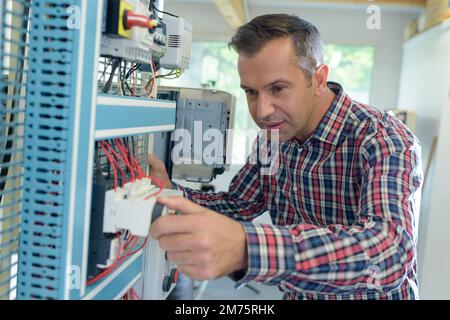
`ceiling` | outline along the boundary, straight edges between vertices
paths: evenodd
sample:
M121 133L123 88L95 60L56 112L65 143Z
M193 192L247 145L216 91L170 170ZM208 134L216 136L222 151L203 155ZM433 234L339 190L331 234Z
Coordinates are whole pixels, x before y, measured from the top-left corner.
M425 0L317 0L313 1L307 0L164 0L164 8L165 10L182 16L192 23L195 38L205 40L227 40L236 28L259 14L281 12L289 13L308 12L312 11L317 13L326 12L329 16L333 16L333 12L342 17L345 13L358 12L361 14L366 14L371 6L375 5L379 7L382 13L390 14L411 15L418 15L424 10Z

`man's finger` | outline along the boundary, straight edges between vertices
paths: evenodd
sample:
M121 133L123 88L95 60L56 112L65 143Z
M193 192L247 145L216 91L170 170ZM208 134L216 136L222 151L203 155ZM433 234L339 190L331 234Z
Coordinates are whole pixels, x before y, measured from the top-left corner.
M177 264L177 269L178 267L179 271L186 275L190 278L194 280L210 280L214 278L205 269L200 266L191 264Z
M159 245L163 250L170 251L184 251L191 250L195 247L196 243L196 238L193 234L189 233L178 233L174 234L167 234L160 236L159 241Z
M168 259L173 262L178 266L183 265L190 265L193 267L198 265L198 261L196 261L193 252L189 251L168 251L167 254Z
M182 233L190 233L195 231L194 220L191 218L193 217L172 215L167 215L158 218L153 222L150 228L150 234L154 239L158 239L162 236L167 234Z
M164 205L173 210L175 210L181 213L181 214L188 215L197 214L202 212L206 209L181 196L176 196L174 197L159 197L157 198L157 202Z
M152 165L161 166L162 162L159 158L151 154L149 155L148 156L148 164Z

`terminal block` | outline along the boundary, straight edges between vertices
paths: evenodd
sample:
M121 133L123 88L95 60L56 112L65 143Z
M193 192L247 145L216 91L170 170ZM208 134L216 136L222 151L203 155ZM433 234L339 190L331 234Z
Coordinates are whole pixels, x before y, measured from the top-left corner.
M135 236L145 237L148 235L149 229L151 223L156 201L156 197L151 195L155 195L159 188L153 185L150 178L145 178L127 183L122 187L110 190L106 192L104 209L103 228L103 233L115 233L125 229ZM157 211L155 214L159 216L168 213L167 208L163 207L161 212Z

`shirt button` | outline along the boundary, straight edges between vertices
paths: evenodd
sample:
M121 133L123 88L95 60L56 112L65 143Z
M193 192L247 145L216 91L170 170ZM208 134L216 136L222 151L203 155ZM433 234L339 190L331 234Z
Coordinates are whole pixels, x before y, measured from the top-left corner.
M292 188L295 193L297 191L297 187L293 186L295 187Z

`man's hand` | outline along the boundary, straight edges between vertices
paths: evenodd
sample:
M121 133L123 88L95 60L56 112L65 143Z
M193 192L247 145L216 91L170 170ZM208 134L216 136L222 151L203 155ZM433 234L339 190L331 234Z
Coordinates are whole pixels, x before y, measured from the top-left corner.
M149 155L148 157L149 171L149 175L155 177L160 180L164 183L165 189L173 189L166 168L164 164L160 159L153 155Z
M167 251L168 259L176 263L179 270L193 279L200 280L212 279L230 274L235 271L247 268L247 247L245 231L241 224L223 215L198 205L183 197L159 197L157 201L162 204L181 213L181 215L173 215L163 216L157 219L150 228L150 235L159 241L160 248Z

